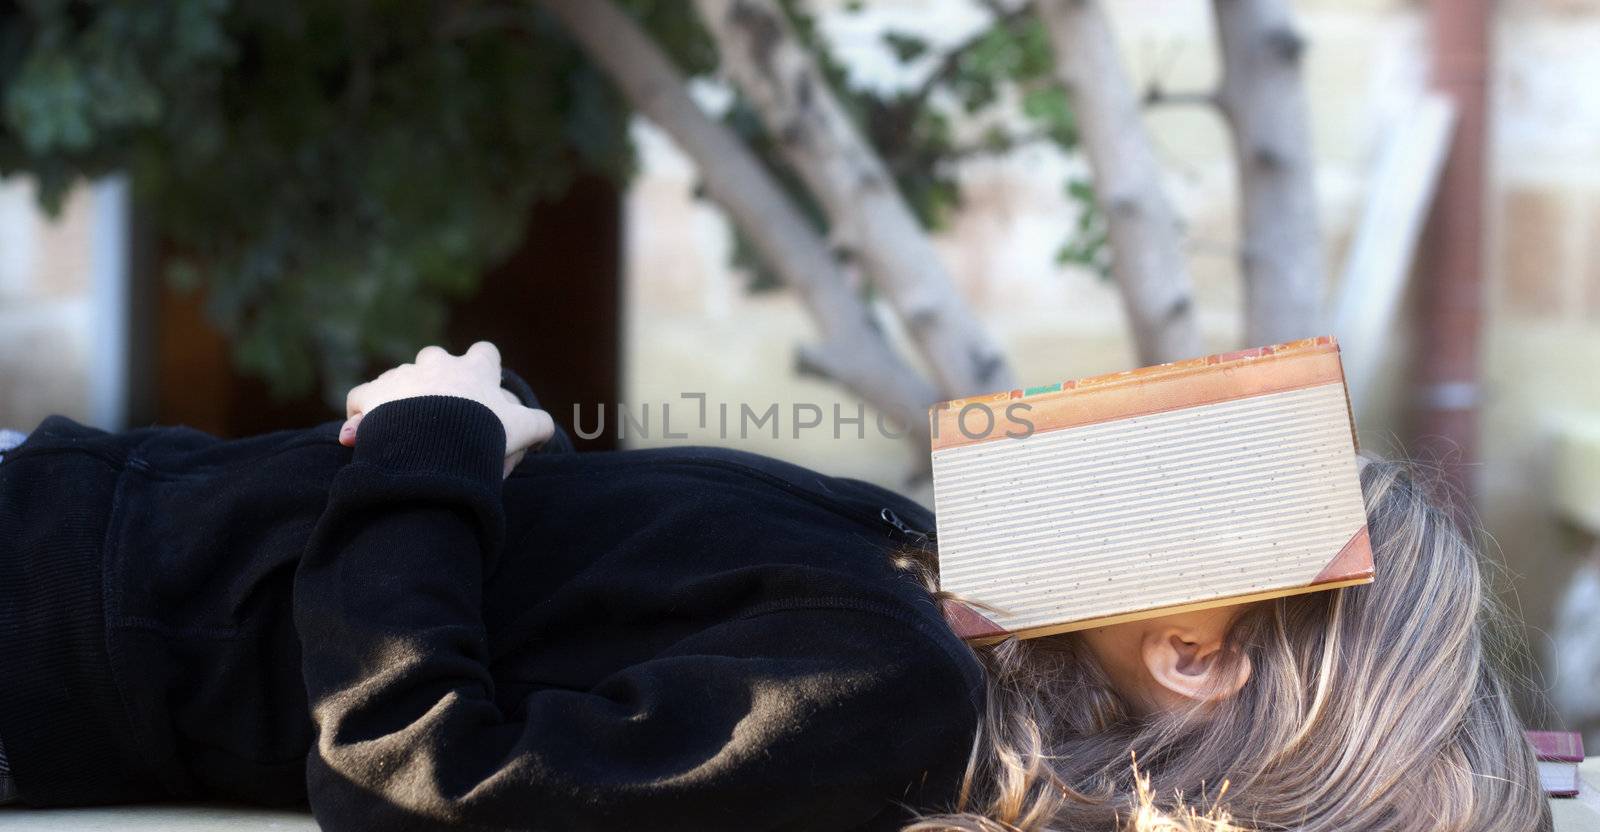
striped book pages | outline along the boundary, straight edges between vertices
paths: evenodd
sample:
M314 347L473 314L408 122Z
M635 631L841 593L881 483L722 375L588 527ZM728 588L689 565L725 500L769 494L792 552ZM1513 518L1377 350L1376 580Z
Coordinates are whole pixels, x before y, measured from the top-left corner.
M940 584L973 604L946 603L946 616L958 633L975 642L1038 636L1149 617L1371 582L1373 569L1348 399L1336 340L1323 337L1075 381L943 403L930 410Z

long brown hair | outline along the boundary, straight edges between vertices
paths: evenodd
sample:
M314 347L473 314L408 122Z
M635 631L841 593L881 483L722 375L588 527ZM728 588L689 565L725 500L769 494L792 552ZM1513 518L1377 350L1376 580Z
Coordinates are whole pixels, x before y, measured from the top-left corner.
M1374 584L1260 602L1241 613L1228 635L1229 655L1249 657L1252 678L1235 696L1185 713L1135 718L1075 634L1002 642L974 650L988 674L988 699L959 796L944 813L925 815L906 831L1295 829L1301 832L1525 832L1550 828L1549 810L1499 666L1517 653L1497 629L1505 615L1487 588L1478 552L1403 463L1368 459L1361 476L1378 574ZM906 552L899 565L920 573L934 591L929 557Z

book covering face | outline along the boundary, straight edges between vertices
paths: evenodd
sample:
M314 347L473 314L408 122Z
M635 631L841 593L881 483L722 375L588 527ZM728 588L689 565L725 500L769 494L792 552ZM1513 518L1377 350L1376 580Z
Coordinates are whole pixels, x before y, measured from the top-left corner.
M1337 343L1329 336L945 403L930 410L940 585L974 604L946 603L946 615L959 634L974 641L1037 636L1180 612L1370 582L1373 572L1350 410Z

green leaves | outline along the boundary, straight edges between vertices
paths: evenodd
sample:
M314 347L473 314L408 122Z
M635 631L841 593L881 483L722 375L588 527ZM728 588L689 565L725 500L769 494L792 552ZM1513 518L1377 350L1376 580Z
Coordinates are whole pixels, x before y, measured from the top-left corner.
M1052 141L1065 148L1076 147L1079 140L1075 117L1065 92L1054 85L1033 87L1023 94L1021 105L1023 113L1043 129L1044 134Z
M174 286L204 289L207 317L231 336L236 364L265 378L278 396L300 395L318 386L334 406L370 362L402 361L444 332L446 301L475 291L480 275L517 244L533 201L559 195L582 168L624 178L633 170L626 106L556 26L528 5L433 4L414 0L326 3L319 0L168 0L162 3L40 2L0 17L0 173L35 173L45 205L53 206L76 178L125 169L172 254L167 277ZM684 4L636 0L632 4L661 25L675 55L704 63L710 49Z
M0 13L0 174L32 173L45 206L54 211L74 180L118 169L130 174L137 199L164 239L171 285L204 292L207 316L232 337L236 364L265 378L278 395L297 395L317 387L335 407L369 365L402 361L443 333L448 300L472 294L481 275L519 241L532 203L560 194L581 170L626 179L636 166L628 130L631 114L609 82L534 4L431 3L424 0L166 0L159 2L33 0ZM887 32L883 42L901 62L927 68L926 84L906 90L871 89L856 83L801 2L781 0L797 32L923 223L937 230L961 202L956 170L962 159L1008 152L1025 142L1046 141L1072 153L1078 140L1071 108L1052 80L1049 43L1031 12L1011 13L952 48L906 32ZM639 19L687 75L714 70L716 53L691 4L679 0L616 0ZM827 222L746 107L736 100L726 118L764 158L821 231ZM1104 261L1104 229L1089 198L1068 191L1086 211L1061 257L1093 267ZM755 267L753 289L777 285L741 244L735 254Z
M53 210L75 176L121 166L131 133L157 125L165 114L169 95L178 94L192 78L212 75L230 57L230 45L220 30L220 16L228 6L221 0L176 0L160 4L91 4L87 10L61 3L37 3L0 21L0 67L7 67L0 93L0 170L31 169L40 176L42 202Z
M69 56L53 50L33 54L24 63L5 102L5 118L8 129L15 131L29 152L43 154L56 150L81 151L92 145L94 134L90 113L92 99L85 79Z
M1093 270L1103 279L1111 279L1111 254L1109 244L1109 231L1104 214L1098 210L1094 191L1090 182L1075 179L1068 182L1065 190L1068 198L1077 207L1078 219L1074 233L1058 251L1056 257L1057 263L1069 263Z

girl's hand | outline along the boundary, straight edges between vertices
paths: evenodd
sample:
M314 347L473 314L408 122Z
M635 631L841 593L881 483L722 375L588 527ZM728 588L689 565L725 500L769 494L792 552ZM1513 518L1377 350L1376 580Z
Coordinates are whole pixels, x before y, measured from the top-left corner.
M501 420L507 437L505 475L522 459L527 449L548 440L554 433L554 421L546 411L525 407L513 393L501 387L501 359L497 348L490 341L475 342L460 358L437 346L428 346L419 351L414 363L404 364L384 372L374 380L356 386L347 394L347 419L340 432L339 442L347 447L355 444L359 424L364 414L387 402L423 395L448 395L472 399L489 407Z

